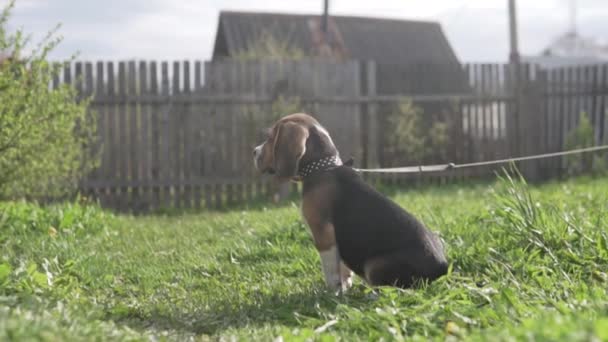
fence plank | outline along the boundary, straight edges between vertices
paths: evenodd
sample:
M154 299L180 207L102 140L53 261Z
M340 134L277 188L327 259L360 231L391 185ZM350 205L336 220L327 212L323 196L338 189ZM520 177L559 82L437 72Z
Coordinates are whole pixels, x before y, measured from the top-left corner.
M170 123L172 119L171 112L173 110L171 101L169 100L163 108L160 115L161 119L161 153L160 157L161 177L164 181L169 182L172 180L173 171L172 156L173 152L171 148L172 144L171 138L172 138L171 124ZM170 91L169 70L168 62L164 61L161 64L161 87L160 91L162 95L169 95ZM169 209L172 205L172 186L164 186L162 194L162 206Z
M171 158L174 171L173 175L175 180L179 182L183 179L183 141L182 137L183 133L183 105L175 103L171 114L172 120L171 130L172 154ZM180 62L174 60L173 64L172 83L172 94L175 96L181 93L181 73ZM173 206L178 209L182 208L184 203L182 185L173 186L174 195L173 202Z
M227 104L222 106L222 120L226 134L224 156L227 161L227 171L231 178L235 178L237 171L237 147L235 143L235 131L234 112L229 104ZM228 95L232 95L238 93L238 80L240 68L231 66L226 68L229 82L226 83L224 92ZM226 188L227 194L227 203L231 206L234 202L234 190L232 184L228 184Z
M201 137L202 127L204 123L203 118L204 112L202 106L198 105L194 105L192 112L193 116L192 131L193 136L192 139L192 169L191 174L193 179L200 179L202 175L202 162L203 154L201 150L202 146ZM193 91L196 95L201 92L203 88L202 79L202 63L199 61L195 61L194 68L194 86ZM201 186L195 186L193 191L193 204L195 209L200 209L202 200L202 190Z
M570 106L568 114L568 121L567 132L570 132L577 125L578 119L579 102L578 85L578 75L576 67L568 67L568 79L569 85L568 89L570 96Z
M110 103L106 105L107 115L107 139L104 145L104 150L107 155L107 166L105 167L104 178L107 179L119 179L118 164L119 158L116 147L119 142L119 137L117 128L118 116L117 106ZM117 96L116 81L114 63L109 61L107 64L107 89L106 96L111 98ZM115 186L110 186L108 190L107 188L109 199L108 207L116 209L118 208L118 190Z
M117 151L119 155L119 164L120 180L125 182L129 180L128 167L128 148L129 144L128 137L128 105L124 104L120 104L117 106L118 118L118 127L119 143ZM127 85L127 73L126 62L119 62L118 67L118 93L119 97L125 96L128 94ZM126 210L129 206L129 190L126 186L120 187L119 200L120 209Z
M553 117L553 134L551 143L553 147L553 152L562 151L562 146L561 142L563 129L563 96L559 96L562 90L559 84L560 74L560 70L552 70L552 81L551 88L553 103L553 110L551 114ZM561 158L553 158L554 177L561 177Z
M536 153L549 153L549 148L547 142L547 138L549 126L548 107L548 101L541 99L546 92L548 81L548 71L544 70L540 70L537 72L536 87L536 92L537 98L535 101L537 102L538 110L536 114L535 127L538 136L537 140ZM546 176L550 160L544 159L545 160L540 160L536 163L537 173L537 177L542 178Z
M107 158L103 144L107 140L106 135L107 130L106 123L106 115L105 106L98 106L95 110L96 115L97 137L91 155L98 158L98 165L93 175L93 179L99 180L104 178L104 163L106 158ZM95 69L95 81L94 98L100 98L105 96L104 81L104 73L103 62L97 62ZM105 195L103 189L95 194L100 203L103 205L105 204Z
M489 64L483 64L481 68L482 75L481 76L481 83L482 91L485 99L481 101L482 113L482 138L481 140L483 148L483 153L482 153L484 160L490 160L493 158L492 151L492 133L491 118L492 114L491 101L487 99L491 93L493 79L492 78L492 66ZM491 174L493 167L489 166L481 170L484 174L483 176L486 177Z
M84 62L84 70L82 82L83 89L82 90L82 94L85 99L89 98L93 95L94 91L93 70L91 62ZM97 167L89 172L89 174L83 177L81 181L81 192L83 192L85 196L90 197L96 195L90 191L87 186L87 182L98 177L97 172ZM87 116L83 125L90 127L97 122L97 116L96 106L90 106L88 108ZM83 157L83 162L93 162L94 155L93 154L97 147L95 141L91 144L86 146L86 153Z
M131 101L126 108L126 112L128 124L128 152L127 152L129 180L130 180L136 183L139 181L140 167L140 152L139 148L140 142L139 132L140 134L138 106L137 102ZM127 64L127 95L135 95L137 92L137 84L136 61L129 61ZM130 201L128 206L136 212L141 212L141 193L139 187L134 187L130 189Z
M201 125L201 159L201 167L202 177L208 178L212 172L212 150L216 146L211 144L211 135L213 131L212 111L213 107L211 103L210 105L206 106L204 110L201 114L204 115L204 119L202 119L203 125ZM211 66L211 62L205 62L204 67L205 92L210 94L213 90L215 85L212 82L213 69ZM212 200L212 193L213 189L209 186L204 187L205 206L208 210L213 207Z
M139 150L140 164L140 178L145 185L140 190L143 209L149 211L152 206L153 198L153 193L151 188L147 185L150 181L151 177L151 168L150 157L151 153L150 142L150 136L151 118L152 106L148 104L142 103L139 105L140 111L139 116L140 120L139 130L140 128L140 146ZM138 90L139 94L149 94L148 69L148 64L144 61L140 61L138 68Z
M193 137L195 128L193 124L195 120L191 119L194 113L190 104L185 104L182 108L182 135L181 133L182 141L183 177L186 180L192 180L192 167L193 155L192 151ZM192 91L191 82L191 70L189 61L183 61L183 87L182 94L186 94L191 95ZM193 201L192 197L193 193L193 189L190 185L186 185L183 189L183 198L182 202L186 208L191 208L193 205Z
M222 174L227 175L229 171L227 159L225 156L226 150L226 131L222 122L225 120L224 111L224 104L217 104L213 106L213 135L211 140L215 142L215 145L213 151L213 174L215 175ZM222 200L223 190L222 186L219 184L213 188L214 208L219 209L223 205ZM215 77L219 78L216 82L218 85L218 93L225 94L224 78L225 72L225 63L222 62L220 71L215 73Z
M161 149L161 112L161 106L151 106L150 109L151 141L149 145L151 146L150 175L150 181L161 180L161 167L160 163ZM156 95L160 95L158 83L158 64L154 61L150 63L149 77L150 79L149 90L149 94L153 96ZM158 185L151 188L152 193L151 204L152 208L157 209L161 208L161 189Z
M96 107L97 121L97 138L92 155L93 156L98 158L99 165L96 169L94 179L101 180L108 178L108 172L107 167L111 156L107 150L108 136L107 117L109 112L106 105ZM104 63L99 60L96 64L96 82L94 93L94 98L101 98L108 95L105 88L104 71ZM106 189L99 189L95 195L103 207L107 207L107 198Z

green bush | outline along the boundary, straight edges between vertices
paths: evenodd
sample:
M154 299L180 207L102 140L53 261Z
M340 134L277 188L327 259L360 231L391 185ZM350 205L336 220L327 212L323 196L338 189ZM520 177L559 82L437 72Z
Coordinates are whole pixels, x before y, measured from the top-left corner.
M53 90L49 86L53 79L61 70L61 65L47 62L48 53L59 43L53 31L26 57L22 57L28 49L29 39L20 31L9 33L6 28L9 15L16 1L12 0L4 9L0 15L0 51L9 57L0 58L0 198L11 198L24 197L31 198L52 197L64 195L76 189L78 181L84 173L90 170L94 163L87 160L86 146L90 143L95 131L94 123L87 119L86 101L80 101L74 89L66 84Z
M434 120L431 124L430 128L425 126L422 119L423 115L429 115L418 107L408 98L404 98L398 104L395 110L390 111L387 119L388 143L387 150L400 162L422 162L425 158L434 157L443 160L447 159L447 149L449 141L449 126L448 122ZM401 157L404 156L405 160Z
M589 173L597 175L605 172L607 168L605 156L605 152L594 152L596 153L574 154L566 157L566 170L569 175L578 175L584 173ZM582 111L578 126L569 132L566 138L566 149L569 150L591 147L595 145L595 140L594 129L587 113Z

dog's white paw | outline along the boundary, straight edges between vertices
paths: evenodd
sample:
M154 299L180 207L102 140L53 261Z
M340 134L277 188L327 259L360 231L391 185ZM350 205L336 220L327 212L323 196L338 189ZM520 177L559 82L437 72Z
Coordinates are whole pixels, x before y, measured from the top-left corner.
M345 293L351 288L353 283L352 280L352 276L349 275L349 276L345 278L341 278L340 281L334 283L334 284L330 285L330 290L337 296L343 295Z
M351 288L353 284L352 275L349 275L349 276L343 279L342 278L341 287L343 290L347 290Z
M341 262L340 267L340 285L343 290L347 290L351 288L353 283L353 272Z

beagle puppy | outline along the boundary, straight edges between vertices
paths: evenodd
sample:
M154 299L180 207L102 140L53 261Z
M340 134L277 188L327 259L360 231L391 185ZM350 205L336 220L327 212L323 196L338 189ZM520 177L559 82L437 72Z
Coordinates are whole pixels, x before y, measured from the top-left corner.
M372 285L390 285L405 288L413 286L417 281L431 281L447 273L448 265L440 239L408 212L364 182L361 176L352 167L342 164L338 151L326 129L321 126L317 120L306 114L298 113L283 117L270 128L265 142L254 148L254 162L256 169L263 173L273 174L280 182L291 180L303 182L302 213L314 239L314 244L320 255L326 283L332 290L344 290L352 285L352 271Z

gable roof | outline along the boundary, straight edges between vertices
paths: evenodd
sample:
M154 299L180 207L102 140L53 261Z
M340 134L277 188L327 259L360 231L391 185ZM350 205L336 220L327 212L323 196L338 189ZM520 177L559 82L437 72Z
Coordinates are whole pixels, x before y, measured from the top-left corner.
M330 46L348 59L374 60L379 64L412 64L419 63L442 64L459 64L458 60L439 23L418 21L338 16L330 16L329 25ZM302 50L308 54L316 54L318 50L318 37L321 15L303 15L222 11L220 16L213 55L213 60L235 55L250 48L259 38L262 33L270 33L276 39Z

